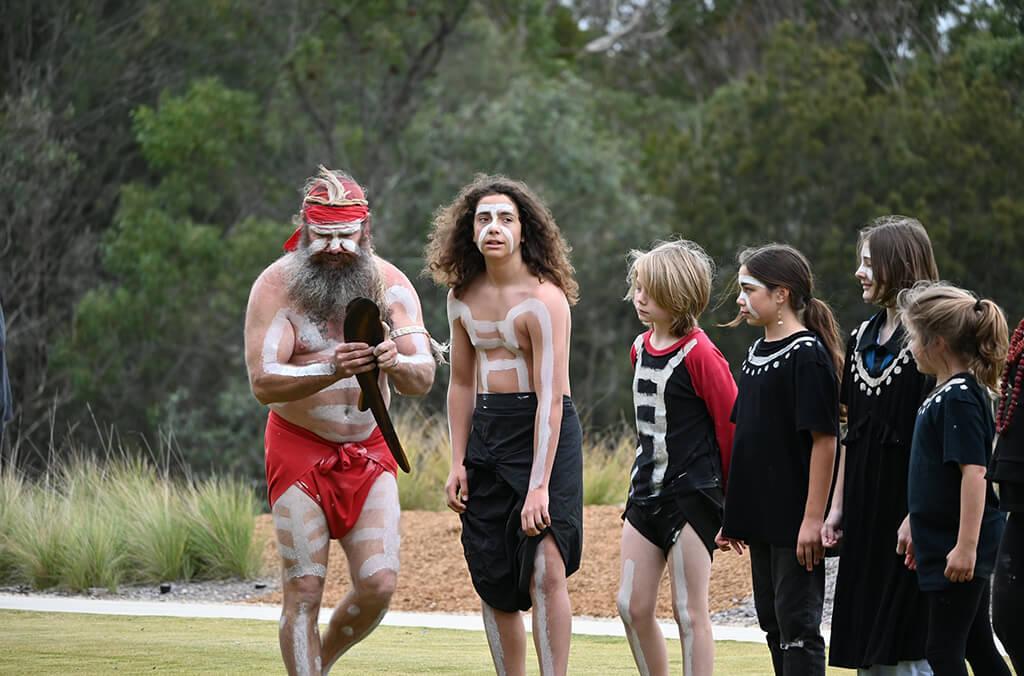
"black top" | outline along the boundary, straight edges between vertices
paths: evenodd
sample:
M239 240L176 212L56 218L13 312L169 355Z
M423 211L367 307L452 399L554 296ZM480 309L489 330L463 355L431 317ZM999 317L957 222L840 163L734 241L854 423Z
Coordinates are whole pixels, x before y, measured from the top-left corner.
M987 392L970 373L958 373L941 385L924 401L919 410L913 435L908 486L908 501L919 585L923 591L941 590L953 584L944 577L947 555L957 543L961 497L961 465L989 466L994 428ZM974 577L983 579L992 573L998 544L1002 533L1004 516L998 511L998 502L990 482L986 488L986 500L979 537Z
M934 385L934 378L920 373L905 340L905 329L899 324L890 339L879 344L879 333L887 317L884 309L855 329L848 340L839 402L847 406L848 427L844 439L845 467L841 553L833 607L829 662L833 667L858 668L924 659L927 632L926 599L919 589L916 575L904 565L903 557L895 552L896 533L907 513L907 480L912 436L918 408Z
M815 333L804 330L778 341L757 340L749 349L744 363L733 418L736 428L726 502L723 531L725 536L754 542L795 548L806 502L813 440L812 432L838 436L838 384L830 353Z
M988 477L999 484L999 497L1001 510L1008 512L1024 512L1024 409L1024 398L1018 401L1009 425L998 437ZM1012 388L1018 370L1023 366L1019 361L1012 366L1008 376L1009 387ZM1012 396L1012 391L1007 391L1007 397Z
M634 365L633 391L638 447L631 477L629 500L642 505L662 497L682 494L698 489L724 487L724 476L728 471L734 431L730 417L736 396L736 386L725 358L701 329L695 329L672 345L660 350L650 344L650 331L636 337L630 354Z

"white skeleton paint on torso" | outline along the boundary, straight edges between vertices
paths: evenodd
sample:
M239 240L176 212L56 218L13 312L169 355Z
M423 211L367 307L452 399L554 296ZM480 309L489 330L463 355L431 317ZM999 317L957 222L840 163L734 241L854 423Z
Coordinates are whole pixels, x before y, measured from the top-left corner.
M540 452L535 457L530 479L530 488L541 484L551 438L550 411L552 403L554 352L551 315L542 301L536 298L529 298L513 306L501 320L479 320L474 317L468 305L451 296L448 302L449 322L453 330L456 319L461 322L476 353L477 369L477 386L480 393L491 393L491 377L496 373L514 371L516 385L510 390L508 378L503 380L501 392L523 392L536 391L539 415L536 445ZM541 344L532 346L532 357L529 362L516 331L515 320L524 314L533 314L539 322L541 331ZM538 357L540 361L541 382L531 387L531 362Z

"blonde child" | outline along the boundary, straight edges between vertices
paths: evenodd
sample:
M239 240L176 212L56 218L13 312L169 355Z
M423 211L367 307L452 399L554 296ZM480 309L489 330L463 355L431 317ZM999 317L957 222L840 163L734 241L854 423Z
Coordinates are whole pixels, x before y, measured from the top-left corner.
M920 588L928 598L928 632L925 654L936 676L967 675L965 657L976 674L1009 676L1009 670L995 646L989 617L990 583L1004 522L993 490L985 476L990 459L995 429L988 388L995 389L1008 352L1007 324L1001 309L990 300L978 300L968 292L942 283L923 283L900 293L898 303L908 334L910 348L921 372L934 375L938 384L920 406L913 434L908 485L911 540L905 553L908 565L916 569Z
M754 600L760 626L765 631L775 674L810 676L825 674L825 648L820 626L824 595L823 547L821 533L832 476L839 424L837 372L841 365L842 355L836 322L828 305L814 296L814 283L810 265L802 254L788 245L772 244L740 253L738 276L740 313L731 325L745 324L761 328L765 334L750 347L742 371L733 418L736 430L722 532L718 539L719 548L742 552L746 545L750 550Z
M665 675L668 671L665 641L654 616L659 584L667 563L672 589L672 605L679 632L685 674L703 676L713 672L714 648L708 604L709 580L716 533L720 530L724 489L734 428L729 419L737 391L727 361L698 325L698 319L709 303L714 265L705 252L694 242L680 240L661 243L649 252L633 251L628 276L629 292L624 299L632 301L639 320L650 328L635 339L630 355L634 365L633 394L638 442L624 518L621 546L622 569L617 604L639 672L643 675Z

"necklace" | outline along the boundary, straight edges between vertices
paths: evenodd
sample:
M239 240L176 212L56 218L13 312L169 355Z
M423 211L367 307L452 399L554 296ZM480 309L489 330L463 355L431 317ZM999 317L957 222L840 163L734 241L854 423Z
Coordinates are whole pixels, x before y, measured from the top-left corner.
M1024 352L1024 320L1022 320L1011 337L1007 362L1002 375L1000 387L1000 397L996 412L996 429L999 434L1003 434L1010 424L1018 404L1021 389L1024 379L1024 364L1019 363ZM1012 366L1016 366L1011 390L1009 380L1010 372Z

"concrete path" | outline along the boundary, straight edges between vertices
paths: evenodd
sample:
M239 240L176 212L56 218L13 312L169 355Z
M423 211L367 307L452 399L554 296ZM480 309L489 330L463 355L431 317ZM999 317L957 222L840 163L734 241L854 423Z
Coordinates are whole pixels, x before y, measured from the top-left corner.
M280 607L256 604L195 603L88 599L79 597L37 596L29 595L0 595L0 609L45 612L62 612L117 615L237 619L279 621ZM483 631L483 624L479 615L390 611L381 622L384 626ZM576 617L573 622L573 633L579 635L624 637L623 625L618 620ZM765 636L759 628L718 625L713 627L715 640L762 643ZM664 635L668 638L679 640L675 623L661 622ZM319 621L326 624L330 615L330 609L321 610ZM523 615L528 632L530 628L529 615Z

